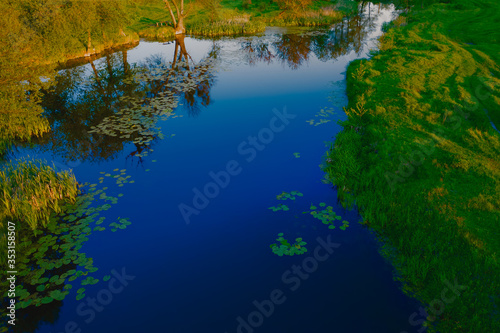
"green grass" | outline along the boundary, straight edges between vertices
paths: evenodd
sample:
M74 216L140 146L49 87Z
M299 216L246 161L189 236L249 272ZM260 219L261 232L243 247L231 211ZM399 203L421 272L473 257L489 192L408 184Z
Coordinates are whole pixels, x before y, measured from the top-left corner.
M77 196L77 185L75 177L67 172L55 172L52 168L41 162L19 161L16 165L9 163L0 170L0 261L3 265L6 259L7 229L9 221L16 224L16 238L25 237L30 233L32 237L36 231L45 229L52 215L62 212L62 204L74 202Z
M212 37L219 36L235 35L244 34L251 34L265 31L265 24L262 22L255 22L250 22L243 23L233 22L216 22L212 24L208 24L202 23L190 25L187 29L187 34L192 34Z
M327 1L314 1L309 10L298 17L294 17L287 13L283 13L275 2L271 0L255 0L250 4L245 0L223 0L216 17L211 17L210 12L199 4L194 4L190 14L186 20L186 29L188 34L203 36L216 36L229 35L250 34L264 31L266 25L281 26L324 26L332 24L338 21L342 18L347 7L333 8L334 3ZM140 4L129 4L127 8L132 20L127 28L143 37L156 38L170 38L174 36L172 27L170 25L170 16L162 1L145 1Z
M431 316L427 322L432 332L495 332L500 326L499 304L500 270L498 259L500 252L500 134L490 125L490 119L499 128L500 97L498 28L500 5L492 0L477 0L472 2L458 1L453 4L438 4L422 10L414 9L408 17L399 17L381 40L380 51L370 60L354 61L347 69L349 104L346 110L349 117L327 156L326 170L330 181L338 187L339 196L345 205L357 204L365 224L374 229L386 243L383 251L395 265L398 279L404 283L404 290L427 305L440 297L445 287L444 280L455 281L467 287L453 302L447 303L436 319Z
M0 171L0 194L1 198L0 211L0 216L2 224L5 220L16 221L28 226L32 230L46 226L49 220L50 214L61 212L60 203L67 201L74 201L77 194L77 190L76 181L73 175L67 172L56 173L52 168L40 162L21 161L14 165L10 164Z

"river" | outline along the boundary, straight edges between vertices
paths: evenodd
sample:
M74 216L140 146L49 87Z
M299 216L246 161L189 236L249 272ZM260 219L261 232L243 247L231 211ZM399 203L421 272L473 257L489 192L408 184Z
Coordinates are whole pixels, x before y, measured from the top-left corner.
M367 4L362 12L329 29L289 28L269 28L259 35L214 39L187 38L171 43L143 41L137 46L61 70L54 89L45 94L44 106L53 131L31 146L18 148L14 158L42 158L62 170L72 170L80 183L88 183L119 199L110 208L99 213L109 222L125 218L130 224L91 233L81 249L98 270L90 275L101 280L97 284L86 285L84 294L76 300L79 278L64 301L42 305L24 319L24 332L95 332L246 333L401 332L410 329L409 316L418 311L419 303L405 295L393 277L393 268L379 253L380 245L374 235L359 223L361 219L356 211L346 211L337 202L335 189L325 182L320 166L330 143L341 128L336 121L347 119L342 107L346 105L345 70L351 61L369 56L382 32L382 24L394 18L394 6ZM280 233L291 242L300 237L307 243L307 253L291 256L278 256L270 249ZM311 214L328 206L342 219L333 219L333 230ZM291 193L286 201L276 197L284 192Z

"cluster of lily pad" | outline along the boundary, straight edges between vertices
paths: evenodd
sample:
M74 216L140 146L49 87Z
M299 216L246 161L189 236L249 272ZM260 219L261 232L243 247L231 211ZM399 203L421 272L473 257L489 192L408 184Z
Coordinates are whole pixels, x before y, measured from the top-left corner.
M305 121L311 125L316 126L330 122L333 119L329 119L334 115L334 109L332 108L323 108L314 116L318 118L319 119L312 119Z
M315 218L321 221L323 224L328 225L328 229L336 229L335 222L342 220L341 216L337 215L333 210L333 206L326 206L326 204L322 202L323 203L319 203L319 208L313 205L310 206L310 211L304 212L305 213L309 213ZM349 225L348 221L343 220L342 224L339 228L344 231Z
M284 201L289 199L293 201L296 199L296 196L302 197L304 195L303 194L297 191L293 191L289 192L283 192L275 197L279 200ZM290 210L288 206L284 204L279 204L276 206L268 207L274 212L279 211L281 210L286 211Z
M273 253L279 256L287 255L290 256L296 255L300 255L308 251L305 246L307 243L300 238L296 238L294 244L290 244L288 240L283 237L283 233L279 233L277 239L276 239L279 243L279 245L275 243L270 245Z
M283 192L275 197L279 200L280 200L284 201L288 199L292 200L294 201L298 195L298 197L302 197L304 195L300 192L296 191L293 191L289 192Z
M64 215L52 216L46 228L34 230L34 234L21 235L18 245L18 256L16 264L17 273L16 290L16 308L20 309L32 306L39 306L56 301L62 301L69 293L77 279L82 278L79 283L81 286L97 284L100 280L90 275L99 270L93 264L93 260L79 251L93 231L102 231L107 228L102 225L106 219L99 214L109 209L119 201L117 197L106 195L107 186L97 190L97 184L90 184L86 183L81 186L79 195L74 204L66 204L63 208ZM125 176L125 170L114 169L119 172L112 177L111 173L104 175L115 180L119 187L125 182L131 183L129 176ZM131 224L128 219L120 218L109 224L111 231L125 228ZM77 291L77 301L85 296L83 287ZM101 184L105 179L100 179ZM119 193L118 197L124 196Z
M268 208L270 209L274 212L282 210L284 211L288 211L289 209L289 207L287 205L281 204L276 205L278 206L273 206Z
M117 168L112 171L121 173L115 175L114 174L112 178L116 179L116 183L119 187L123 187L125 183L133 183L136 181L128 179L132 177L130 175L126 176L126 169L122 169L120 170ZM111 177L111 173L101 172L99 172L105 176L99 178L99 182L101 185L104 181L106 177ZM101 199L105 199L105 194L101 194ZM119 194L118 197L124 196L123 195L123 194Z
M120 108L112 115L103 119L98 125L92 127L89 133L93 133L129 139L134 143L143 147L148 147L156 138L163 139L164 136L158 123L159 120L166 120L171 117L181 117L172 112L179 106L179 97L183 94L195 91L204 82L213 78L215 71L215 59L206 58L191 68L187 62L167 63L151 60L146 64L131 77L123 80L124 84L134 84L140 86L148 86L147 93L133 96L120 96ZM139 155L147 156L149 150L146 150Z

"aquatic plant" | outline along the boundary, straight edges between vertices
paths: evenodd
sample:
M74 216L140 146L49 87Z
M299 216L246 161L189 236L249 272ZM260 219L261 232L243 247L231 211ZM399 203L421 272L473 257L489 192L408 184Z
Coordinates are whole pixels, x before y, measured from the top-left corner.
M280 194L276 196L277 200L284 201L289 199L293 201L295 200L297 196L302 198L303 194L297 191L292 191L290 192L283 192ZM269 209L273 210L273 212L279 211L281 210L286 211L290 210L288 206L284 204L279 204L276 206L269 207Z
M283 204L278 204L280 205L270 207L267 209L271 209L274 212L282 210L284 211L288 211L289 209L289 207L288 206Z
M314 116L320 119L312 119L305 121L311 125L316 126L318 126L329 122L333 119L328 119L331 118L334 114L334 109L332 108L323 108Z
M208 93L207 89L213 81L216 69L217 60L208 57L194 65L189 63L187 51L183 62L175 58L173 62L167 63L162 58L152 57L131 77L123 81L127 84L152 87L150 92L144 95L124 96L120 97L122 107L112 115L105 118L88 132L126 139L130 139L134 143L142 147L142 151L134 155L139 157L146 156L151 150L146 148L157 138L162 140L164 136L157 122L178 116L172 111L178 107L180 98L183 97L192 103L195 96L206 97Z
M344 231L349 226L349 222L341 219L343 218L336 214L333 210L333 206L326 206L326 203L320 202L319 207L312 205L310 206L310 210L305 212L310 214L315 218L321 221L323 224L328 225L328 229L336 229L335 222L342 220L342 224L339 228Z
M283 192L275 197L278 198L276 199L283 201L290 199L290 200L294 201L296 198L296 196L301 197L303 196L303 193L296 191L292 191L290 192Z
M279 243L279 245L275 243L271 244L270 247L273 253L279 256L287 255L290 256L296 255L300 255L308 251L305 246L307 243L300 238L296 238L294 244L290 244L288 240L283 237L283 233L279 233L277 239L276 239Z
M17 233L17 254L16 269L18 273L16 283L17 308L21 309L34 306L38 306L65 299L74 285L94 285L101 280L93 276L99 269L93 265L93 260L80 251L92 232L105 230L109 227L113 231L124 229L131 224L128 219L119 217L104 227L105 217L100 216L101 212L109 210L112 204L116 204L122 195L111 196L106 193L107 187L97 188L97 184L81 184L78 190L78 196L73 200L60 205L60 211L59 215L48 213L49 218L46 224L40 224L33 230L18 222ZM125 176L125 169L116 169L109 173L105 173L107 179L111 179L118 185L133 182L129 176ZM6 301L7 292L6 281L2 272L2 278L0 286L6 293L2 295L2 303ZM79 288L76 297L78 301L84 297L84 289ZM101 183L106 179L100 179Z

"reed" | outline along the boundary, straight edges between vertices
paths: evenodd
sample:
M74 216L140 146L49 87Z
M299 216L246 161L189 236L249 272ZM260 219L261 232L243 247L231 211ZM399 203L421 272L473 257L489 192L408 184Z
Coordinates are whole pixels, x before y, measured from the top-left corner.
M211 37L222 36L237 35L248 34L252 34L265 31L265 24L260 21L250 21L246 22L232 21L218 21L220 22L208 23L210 22L198 23L194 24L187 27L187 33L195 35Z
M1 222L5 224L7 220L19 222L21 227L26 226L33 230L42 227L46 227L51 214L56 214L61 212L61 205L65 202L74 202L78 192L76 178L70 173L65 171L58 172L41 162L25 161L21 161L14 165L9 164L0 171L0 194L1 198L0 207L0 212Z

